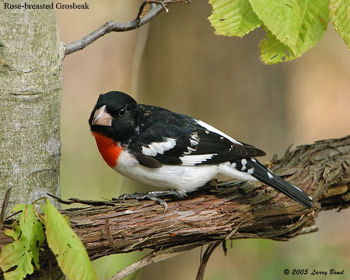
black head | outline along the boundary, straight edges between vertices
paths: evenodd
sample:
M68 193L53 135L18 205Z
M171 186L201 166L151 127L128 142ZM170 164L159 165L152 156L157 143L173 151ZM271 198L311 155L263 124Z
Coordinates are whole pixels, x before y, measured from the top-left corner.
M136 101L133 98L126 94L118 91L111 91L100 95L96 104L89 118L89 123L91 131L100 133L119 142L124 142L134 134L138 124L138 110Z

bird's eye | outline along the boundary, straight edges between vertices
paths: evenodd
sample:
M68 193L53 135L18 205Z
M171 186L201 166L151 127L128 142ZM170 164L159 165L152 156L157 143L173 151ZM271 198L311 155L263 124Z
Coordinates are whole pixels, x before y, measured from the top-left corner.
M119 117L124 117L127 113L127 108L124 107L120 109L118 113Z

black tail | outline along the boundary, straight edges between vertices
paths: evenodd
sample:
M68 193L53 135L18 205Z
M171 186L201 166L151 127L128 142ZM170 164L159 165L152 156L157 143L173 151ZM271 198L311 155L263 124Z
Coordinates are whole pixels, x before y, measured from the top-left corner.
M311 209L312 203L312 198L307 195L306 193L296 186L284 180L269 170L263 165L259 162L253 158L251 159L247 159L245 163L246 167L244 171L250 173L254 177L260 181L270 186L283 193L294 200L306 207ZM242 164L242 159L240 163ZM247 171L250 170L250 172Z

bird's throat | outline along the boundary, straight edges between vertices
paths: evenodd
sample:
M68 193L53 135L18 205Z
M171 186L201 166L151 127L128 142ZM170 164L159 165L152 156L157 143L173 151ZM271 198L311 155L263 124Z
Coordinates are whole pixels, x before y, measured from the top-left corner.
M97 132L92 132L92 133L95 138L98 148L99 151L105 161L110 167L114 168L117 164L118 157L119 157L122 151L122 149L119 143L114 141L114 140L103 135Z

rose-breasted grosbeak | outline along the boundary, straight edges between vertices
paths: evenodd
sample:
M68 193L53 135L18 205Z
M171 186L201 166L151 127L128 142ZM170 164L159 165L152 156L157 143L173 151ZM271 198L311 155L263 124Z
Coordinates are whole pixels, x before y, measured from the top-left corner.
M263 151L252 146L238 141L206 123L188 116L150 105L137 104L135 100L127 94L116 91L113 91L100 95L89 119L89 123L100 153L108 165L121 174L149 185L176 190L179 194L193 191L203 186L208 182L220 175L230 178L248 181L254 181L258 180L278 190L306 207L311 208L312 199L299 188L277 176L258 161L255 157L266 155Z

